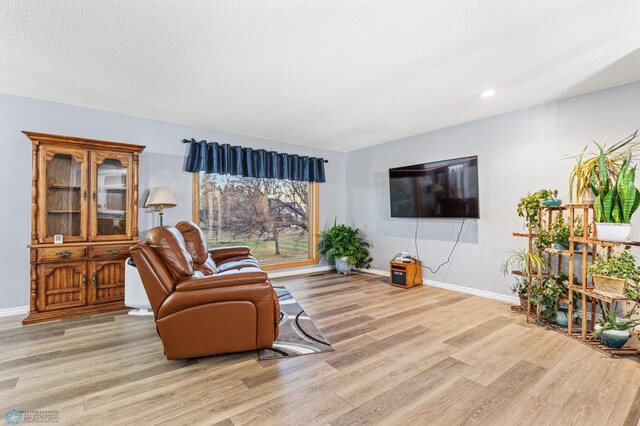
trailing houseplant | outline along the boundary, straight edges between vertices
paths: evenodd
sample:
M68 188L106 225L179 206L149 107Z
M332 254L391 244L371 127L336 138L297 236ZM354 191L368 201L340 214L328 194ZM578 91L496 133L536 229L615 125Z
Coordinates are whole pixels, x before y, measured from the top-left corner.
M549 268L548 260L542 256L539 252L535 251L530 252L523 249L514 249L507 254L501 268L504 276L508 276L515 271L522 273L525 277L516 278L516 282L511 286L511 291L519 296L520 300L520 306L526 310L527 304L529 281L528 274L546 273Z
M582 238L585 237L583 221L583 216L581 215L576 215L574 219L574 236L578 238ZM588 227L587 230L587 237L591 235L591 231Z
M534 227L538 225L539 213L539 208L545 200L555 199L554 194L551 190L542 189L533 193L529 193L524 197L520 199L517 208L517 212L518 216L523 217L528 225L530 225Z
M631 336L630 331L640 324L640 319L633 319L637 309L637 303L633 308L620 318L618 318L618 312L612 309L611 310L604 306L601 307L602 314L602 318L598 320L600 327L593 332L591 339L595 340L599 339L605 346L613 348L620 348L625 345Z
M636 258L630 253L630 247L627 246L620 254L613 254L606 258L598 256L594 262L588 266L587 271L588 275L592 277L595 287L594 291L601 294L606 294L619 296L623 296L630 299L637 300L639 295L640 269L636 263Z
M530 273L533 275L537 274L538 272L543 273L547 272L549 268L548 260L536 251L529 252L528 250L522 249L515 249L508 252L504 260L501 268L503 275L507 276L517 270L527 277Z
M339 273L349 273L353 265L360 269L366 269L370 268L372 260L369 251L370 244L361 237L359 229L350 227L343 224L338 224L334 219L334 224L329 230L320 232L320 236L321 240L318 246L318 251L330 260L335 258L336 264L336 268Z
M537 236L535 243L535 247L537 251L541 252L545 249L550 247L554 242L554 237L551 231L548 231L543 229L538 231Z
M558 313L560 309L559 303L560 299L568 297L568 275L562 271L552 276L543 279L540 286L533 286L530 299L533 304L539 306L540 315L549 320L556 321L558 317Z
M617 175L621 166L630 153L636 154L639 144L633 141L637 137L638 129L633 134L609 147L605 143L601 145L594 141L596 149L589 150L589 145L585 146L581 153L573 157L576 162L571 172L569 181L571 201L577 200L590 204L595 196L591 191L590 181L595 170L599 168L600 158L600 151L604 152L606 169L610 179Z
M568 223L564 219L563 214L556 214L551 225L551 235L553 239L553 242L558 250L568 250L569 246L570 228Z
M630 152L623 162L617 174L611 176L607 168L606 157L601 147L599 165L592 175L590 185L595 195L594 207L598 239L621 242L625 241L631 230L631 218L640 205L640 193L635 185L635 176L636 166L631 167L632 156Z

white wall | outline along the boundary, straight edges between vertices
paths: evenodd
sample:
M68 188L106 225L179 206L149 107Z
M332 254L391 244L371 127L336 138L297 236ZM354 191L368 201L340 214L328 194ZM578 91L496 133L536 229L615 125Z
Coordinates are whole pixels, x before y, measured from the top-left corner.
M31 159L30 141L19 131L26 130L142 144L147 146L140 163L140 190L144 201L144 191L154 186L170 186L180 206L166 211L166 223L170 224L191 217L191 175L182 171L186 146L179 142L184 138L204 139L328 158L327 182L321 185L320 223L322 230L332 223L334 217L361 228L373 245L374 268L387 269L388 260L399 251L415 252L413 241L416 220L391 218L389 213L388 168L470 155L479 155L481 219L466 221L461 242L452 259L435 277L427 272L426 277L451 284L508 295L509 280L500 276L499 269L504 252L513 247L523 247L526 242L511 236L512 231L522 229L522 222L514 212L519 198L527 193L545 187L559 190L561 199L568 200L568 175L572 162L563 157L577 153L591 139L616 141L640 127L640 82L629 85L456 126L344 154L177 124L75 107L56 103L0 94L0 138L2 142L0 161L0 222L2 226L0 256L4 278L0 284L0 309L27 305L29 292L29 262ZM418 246L422 259L432 267L444 261L451 248L460 224L459 220L436 220L420 219ZM140 208L140 236L157 222L157 217ZM640 238L640 226L635 226L636 238Z
M442 268L437 275L427 273L426 278L451 284L508 295L511 280L502 277L499 271L505 251L515 247L525 247L526 240L513 237L511 232L523 230L522 221L515 212L518 200L528 192L544 188L558 189L560 198L568 202L568 181L572 160L563 159L568 155L577 154L590 140L614 142L627 136L640 127L640 82L608 90L468 123L351 152L347 155L346 194L347 223L361 228L373 245L374 268L388 270L388 260L399 251L415 252L413 239L416 219L390 218L388 168L478 154L479 160L480 220L466 220L460 243L450 263ZM420 255L424 262L433 268L445 260L453 245L462 220L434 219L419 219L418 244ZM640 239L640 215L636 215L636 237Z
M0 255L3 278L0 284L0 309L26 306L29 302L29 254L27 246L30 242L31 188L31 142L20 130L58 134L139 144L148 146L140 158L140 201L144 202L148 189L155 186L169 186L177 198L178 207L166 210L165 225L192 218L191 209L192 175L182 170L187 146L181 143L183 138L203 139L285 152L323 157L330 161L326 166L327 182L320 185L320 227L325 228L337 216L340 221L345 219L345 158L344 154L183 125L77 107L4 94L0 94L0 140L2 144L0 159L0 199L2 203L0 210L0 221L2 241L0 245ZM142 239L146 230L157 225L158 215L139 209L139 231Z

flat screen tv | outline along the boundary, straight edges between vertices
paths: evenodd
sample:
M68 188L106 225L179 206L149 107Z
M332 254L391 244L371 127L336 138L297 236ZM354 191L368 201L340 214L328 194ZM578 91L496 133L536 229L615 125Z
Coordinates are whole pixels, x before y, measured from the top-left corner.
M391 217L448 218L479 218L478 162L476 156L467 157L393 168L389 170Z

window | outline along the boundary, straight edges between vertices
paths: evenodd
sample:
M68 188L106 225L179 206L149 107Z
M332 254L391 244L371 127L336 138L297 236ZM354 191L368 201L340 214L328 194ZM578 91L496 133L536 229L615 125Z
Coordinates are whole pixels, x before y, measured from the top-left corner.
M205 234L209 247L221 247L237 245L246 245L250 247L253 255L264 265L265 269L272 269L307 265L319 262L316 251L318 222L318 183L272 179L250 178L238 176L199 173L194 173L193 210L193 221L199 224Z

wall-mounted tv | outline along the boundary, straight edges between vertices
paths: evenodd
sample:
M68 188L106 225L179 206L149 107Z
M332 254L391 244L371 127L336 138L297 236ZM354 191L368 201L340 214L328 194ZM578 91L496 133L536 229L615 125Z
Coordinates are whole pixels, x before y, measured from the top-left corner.
M476 156L467 157L393 168L389 170L391 217L454 218L479 218L478 161Z

